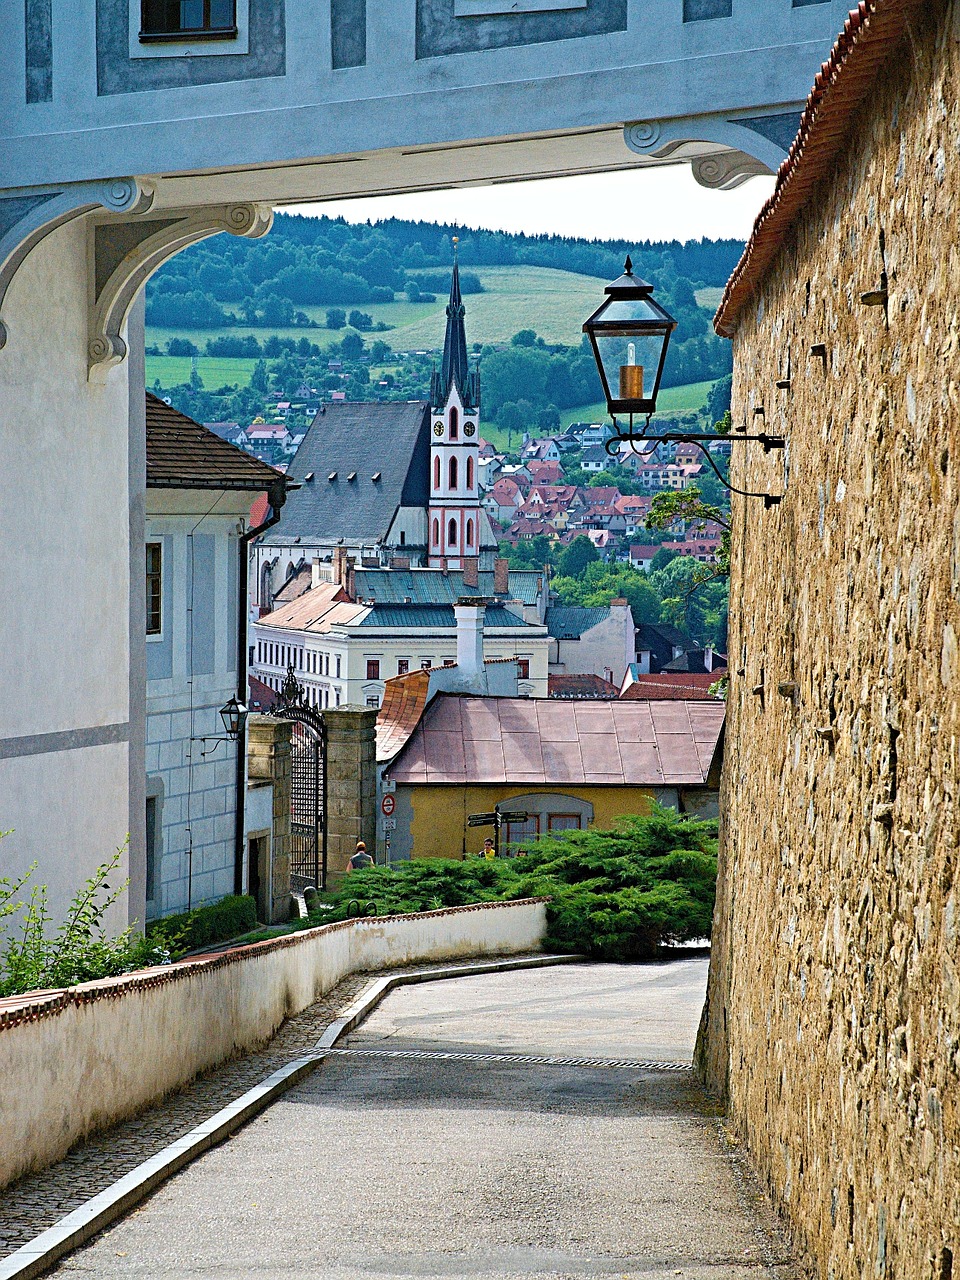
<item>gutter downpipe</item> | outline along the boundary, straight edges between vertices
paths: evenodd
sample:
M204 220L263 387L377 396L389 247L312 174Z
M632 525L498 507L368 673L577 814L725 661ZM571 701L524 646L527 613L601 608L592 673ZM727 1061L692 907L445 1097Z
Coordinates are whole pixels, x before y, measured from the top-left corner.
M237 676L238 700L245 706L249 700L247 639L249 567L249 547L251 542L279 522L287 494L287 484L281 479L268 490L270 516L264 522L240 535L238 540L239 546ZM245 827L247 779L246 760L246 727L237 745L236 767L235 842L234 895L243 893L243 878L245 854Z

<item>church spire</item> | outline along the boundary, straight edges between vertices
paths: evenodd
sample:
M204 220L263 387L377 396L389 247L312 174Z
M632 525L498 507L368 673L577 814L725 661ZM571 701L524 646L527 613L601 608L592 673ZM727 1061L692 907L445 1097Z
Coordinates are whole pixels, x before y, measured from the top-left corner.
M478 399L477 375L469 370L464 322L465 308L462 299L455 239L454 243L455 253L449 300L446 310L446 329L441 367L434 375L431 396L434 406L440 406L446 403L451 386L456 386L465 408L476 407Z

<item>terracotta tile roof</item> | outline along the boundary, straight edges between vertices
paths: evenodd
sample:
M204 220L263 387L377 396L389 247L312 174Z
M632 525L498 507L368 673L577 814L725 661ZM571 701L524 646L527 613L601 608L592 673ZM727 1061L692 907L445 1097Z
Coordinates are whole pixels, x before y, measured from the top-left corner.
M354 623L368 612L368 606L360 605L349 602L341 586L331 583L323 583L259 619L257 625L290 630L300 630L318 633L328 632L332 625Z
M249 693L248 698L248 705L251 713L259 713L266 712L275 705L278 700L278 694L269 686L251 674L248 678Z
M376 757L379 762L392 759L406 743L419 724L427 705L429 693L430 673L426 670L417 670L385 681L383 701L378 713L376 735Z
M626 701L676 700L687 701L718 701L709 694L709 688L727 672L724 667L709 673L666 673L637 675L619 696Z
M264 491L283 481L279 472L225 440L148 392L146 398L146 487L161 487Z
M714 766L725 715L723 702L554 701L549 699L489 698L441 694L432 701L389 771L389 776L403 784L516 784L573 786L587 784L648 786L705 786L715 774Z
M823 64L808 98L797 135L779 171L774 192L761 211L744 252L727 285L714 321L719 335L732 338L739 315L761 283L790 230L820 180L832 174L835 161L856 125L858 112L870 94L884 64L905 37L908 19L923 6L923 0L863 0L852 10L828 60Z
M573 674L569 675L548 675L548 694L549 698L566 699L609 699L619 696L616 687L600 676L593 674Z

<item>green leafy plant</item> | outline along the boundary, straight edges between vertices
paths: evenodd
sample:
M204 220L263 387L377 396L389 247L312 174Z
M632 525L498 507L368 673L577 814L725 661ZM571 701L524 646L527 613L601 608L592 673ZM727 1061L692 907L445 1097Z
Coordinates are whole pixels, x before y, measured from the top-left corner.
M573 831L542 838L525 856L493 860L484 859L411 861L391 867L373 867L352 873L337 891L322 898L325 910L310 913L314 923L349 918L351 901L375 901L380 915L411 912L535 896L549 896L547 946L557 950L581 952L602 959L624 961L652 957L664 946L710 936L717 872L715 823L699 821L655 805L650 815L625 817L614 829Z
M148 924L146 932L149 939L166 947L174 958L183 954L238 937L255 929L257 924L255 899L246 895L231 895L218 901L181 914L160 918Z
M119 869L125 845L107 862L100 865L75 896L62 923L55 927L51 919L46 885L32 885L25 900L22 895L37 868L35 863L18 881L0 880L0 923L4 924L0 948L0 996L20 994L39 989L65 987L165 962L170 958L165 949L135 934L133 925L115 937L108 934L103 923L107 911L125 893L128 881L112 888L109 879Z

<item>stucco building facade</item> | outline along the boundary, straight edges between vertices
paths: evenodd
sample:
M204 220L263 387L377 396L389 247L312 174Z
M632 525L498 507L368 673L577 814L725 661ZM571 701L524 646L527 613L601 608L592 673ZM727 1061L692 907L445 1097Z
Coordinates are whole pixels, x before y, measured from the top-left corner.
M958 215L960 196L960 4L876 0L859 6L816 86L796 146L721 305L717 324L734 342L733 428L760 420L789 441L786 458L735 448L733 478L742 489L785 495L770 511L755 499L734 498L727 765L723 782L721 871L709 993L698 1053L706 1079L728 1099L730 1120L821 1277L949 1277L960 1259L960 977L957 832L960 795L960 440Z

